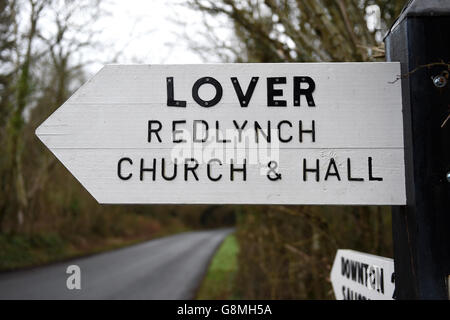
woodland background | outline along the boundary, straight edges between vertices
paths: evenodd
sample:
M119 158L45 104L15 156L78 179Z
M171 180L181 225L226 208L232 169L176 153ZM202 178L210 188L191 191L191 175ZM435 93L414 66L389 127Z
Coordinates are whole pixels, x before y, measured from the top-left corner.
M65 169L34 135L35 128L59 106L90 76L88 67L96 52L109 50L107 44L96 43L93 23L105 14L101 0L0 0L0 269L4 270L33 265L121 246L167 234L187 230L235 225L239 252L237 260L238 270L233 280L233 293L224 298L263 299L333 299L329 274L337 248L347 248L392 257L392 237L390 207L270 206L100 206ZM183 34L183 20L179 21L181 35L189 42L191 50L205 57L205 62L293 62L384 61L383 36L399 14L406 0L188 0L179 4L203 14L204 30L196 34ZM210 22L220 20L233 36L225 40L214 32Z

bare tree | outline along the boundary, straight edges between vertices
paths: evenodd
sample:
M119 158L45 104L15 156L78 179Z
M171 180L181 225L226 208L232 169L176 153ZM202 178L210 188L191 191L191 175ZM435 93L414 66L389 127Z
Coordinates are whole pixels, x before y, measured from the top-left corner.
M85 0L18 0L10 1L7 5L12 16L28 17L24 20L12 19L12 36L14 43L9 45L14 48L14 55L9 57L10 63L14 66L8 77L8 86L13 92L13 96L8 102L8 108L2 109L5 128L1 136L2 144L8 148L2 156L0 172L4 197L0 200L0 227L6 216L14 215L16 224L13 230L19 230L26 216L30 202L44 184L52 166L53 158L43 155L43 159L33 159L33 170L24 170L24 156L29 150L24 143L34 135L30 127L34 123L29 114L41 120L67 99L73 87L72 83L81 73L88 60L82 55L84 48L93 48L95 32L93 24L102 13L100 0L95 1ZM29 172L25 182L24 171ZM2 43L9 44L5 39Z
M216 1L210 0L189 0L189 6L213 16L224 16L228 18L236 36L243 45L243 50L234 55L236 61L261 62L283 62L295 61L299 62L314 61L371 61L378 58L381 42L381 33L392 23L404 4L406 0L374 0L370 1L346 0L227 0ZM374 28L369 28L367 18L370 13L370 8L377 8L381 14L378 18L379 22ZM232 52L240 48L218 45L215 49L222 47L226 51Z

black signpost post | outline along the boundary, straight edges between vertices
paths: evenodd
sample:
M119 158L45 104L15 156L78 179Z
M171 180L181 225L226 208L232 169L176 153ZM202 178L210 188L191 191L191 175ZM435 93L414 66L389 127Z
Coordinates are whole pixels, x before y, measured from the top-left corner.
M397 299L449 299L448 278L450 270L450 116L450 0L414 0L409 2L385 39L387 61L400 61L402 73L397 81L402 81L407 206L393 207L392 219L393 229L396 294Z

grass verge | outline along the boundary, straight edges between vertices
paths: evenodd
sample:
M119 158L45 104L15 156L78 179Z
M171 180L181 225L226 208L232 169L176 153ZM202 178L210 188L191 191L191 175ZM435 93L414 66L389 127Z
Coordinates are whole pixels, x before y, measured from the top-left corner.
M58 262L89 255L121 248L157 238L181 232L188 231L188 229L181 227L167 228L158 232L141 235L137 237L95 237L84 239L83 242L88 244L81 245L66 239L60 235L55 233L51 233L27 235L22 234L10 235L0 234L0 271L10 271L25 268L34 267L51 263Z
M230 234L223 242L216 253L211 262L205 277L197 293L197 299L201 300L212 299L210 300L223 299L234 299L234 281L238 266L237 259L239 248L238 243L234 234Z

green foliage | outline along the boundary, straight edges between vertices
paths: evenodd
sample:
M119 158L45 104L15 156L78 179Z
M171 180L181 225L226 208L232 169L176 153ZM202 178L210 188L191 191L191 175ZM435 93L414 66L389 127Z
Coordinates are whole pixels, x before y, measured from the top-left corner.
M65 257L65 253L67 249L67 244L59 235L50 233L48 234L22 235L5 235L0 234L0 270L6 270L45 263L51 261Z
M333 299L329 276L337 249L351 249L384 256L392 257L392 246L390 209L381 207L295 206L291 207L275 206L265 207L243 207L238 220L237 238L241 249L239 257L239 271L237 275L236 290L242 299Z
M237 298L234 296L235 284L235 278L238 266L237 261L237 257L239 253L239 246L234 233L226 238L213 258L208 269L207 273L197 294L197 299L205 300L212 299L228 299Z

